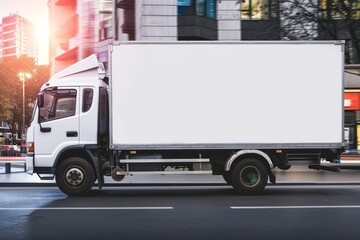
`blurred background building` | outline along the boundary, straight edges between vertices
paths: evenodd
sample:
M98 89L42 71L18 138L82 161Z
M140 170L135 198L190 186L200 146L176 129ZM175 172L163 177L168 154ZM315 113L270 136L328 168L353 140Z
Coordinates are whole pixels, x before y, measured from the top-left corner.
M50 59L51 73L53 74L93 53L97 54L99 60L107 66L107 46L109 42L114 40L125 41L131 40L142 41L165 41L188 40L240 40L240 5L237 0L160 0L49 0L50 36Z
M198 0L48 0L50 24L50 65L52 74L91 54L96 53L100 61L107 64L107 45L111 40L128 41L166 41L189 40L315 40L346 40L346 62L350 64L359 63L360 47L360 1L355 0Z
M51 75L90 55L96 53L100 61L106 62L107 54L107 45L109 41L113 39L112 15L113 5L112 0L48 0L50 32L49 41L50 45L49 54L49 61L51 69Z
M51 75L76 62L94 53L107 67L108 51L107 46L110 41L200 41L207 40L236 41L244 40L251 41L284 40L345 40L345 62L352 65L346 66L345 79L345 119L346 127L345 136L349 149L360 149L360 64L360 26L360 0L355 0L49 0L50 36L50 57ZM319 64L325 71L326 67Z
M38 55L37 48L37 42L35 38L35 32L34 25L28 20L16 13L8 16L3 17L0 26L0 57L7 57L14 56L19 57L22 55L26 55L37 60Z
M3 33L2 27L2 23L0 23L0 58L2 58L2 46L3 42L2 44L3 39L3 35L2 31Z
M344 95L345 123L345 139L347 144L347 148L351 150L354 149L360 149L360 64L354 65L346 65L345 68L345 75L344 73L345 79L344 85L345 91Z

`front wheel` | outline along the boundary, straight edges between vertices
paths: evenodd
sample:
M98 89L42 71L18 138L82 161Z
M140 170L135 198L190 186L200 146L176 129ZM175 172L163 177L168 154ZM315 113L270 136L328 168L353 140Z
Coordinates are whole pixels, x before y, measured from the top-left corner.
M92 166L89 162L82 158L76 157L71 157L61 162L56 173L56 182L60 190L64 193L70 196L81 196L86 194L92 189L95 179L95 174L94 170Z
M232 171L232 184L236 191L241 194L258 194L262 192L266 185L268 180L268 172L266 167L263 162L255 158L248 158L241 160L237 163Z

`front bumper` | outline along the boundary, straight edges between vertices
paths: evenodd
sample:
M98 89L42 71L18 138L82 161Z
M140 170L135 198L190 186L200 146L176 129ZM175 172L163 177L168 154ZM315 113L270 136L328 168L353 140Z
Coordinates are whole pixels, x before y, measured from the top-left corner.
M27 173L32 175L34 172L34 154L32 154L28 153L26 157L26 169Z

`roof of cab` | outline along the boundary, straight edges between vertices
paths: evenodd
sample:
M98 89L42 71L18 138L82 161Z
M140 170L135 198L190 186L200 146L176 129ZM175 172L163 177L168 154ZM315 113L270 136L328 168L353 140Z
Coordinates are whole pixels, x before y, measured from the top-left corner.
M59 72L52 76L48 82L43 85L42 89L53 86L57 86L74 85L75 81L79 85L84 85L93 84L99 81L99 76L105 76L105 71L101 63L100 65L95 54L94 54L74 64ZM82 83L81 80L85 80Z

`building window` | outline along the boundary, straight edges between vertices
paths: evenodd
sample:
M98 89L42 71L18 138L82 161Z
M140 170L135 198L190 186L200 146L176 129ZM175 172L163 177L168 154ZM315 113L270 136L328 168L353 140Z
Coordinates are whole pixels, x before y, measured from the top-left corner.
M206 16L209 18L215 18L216 16L216 3L215 1L217 0L207 0L206 3Z
M13 40L5 41L3 41L3 46L4 48L14 46L16 45L16 43L14 39Z
M11 47L13 48L3 49L3 54L4 56L9 55L15 55L17 53L17 49L15 47Z
M191 6L191 0L178 0L178 6Z
M2 20L2 24L5 25L14 23L18 21L19 19L18 20L18 15L9 15L11 16L4 17Z
M279 5L279 1L277 0L270 0L269 7L270 14L270 18L275 19L279 18L279 11L280 13Z
M345 1L339 0L320 0L319 3L319 10L320 18L326 20L334 20L355 19L360 19L360 1L349 0L349 1L343 0Z
M19 36L18 32L10 32L6 33L3 33L3 38L6 39L11 39L15 38Z
M242 0L241 11L241 19L244 20L268 20L270 15L272 18L277 17L276 10L276 6L275 1L271 1L271 4L269 4L269 0ZM271 8L271 15L269 12L270 6Z
M353 3L352 14L351 18L354 19L360 19L360 1L355 2Z
M194 7L192 3L193 0L178 0L178 15L194 15Z
M16 24L13 24L9 25L3 26L3 32L8 32L17 30L16 29Z
M214 19L216 18L216 0L178 0L178 15L195 15L202 16L207 18Z
M204 16L205 14L205 0L196 0L196 15L200 16Z
M99 41L102 41L107 39L111 39L113 36L113 30L112 23L112 19L108 19L100 22L99 37Z

